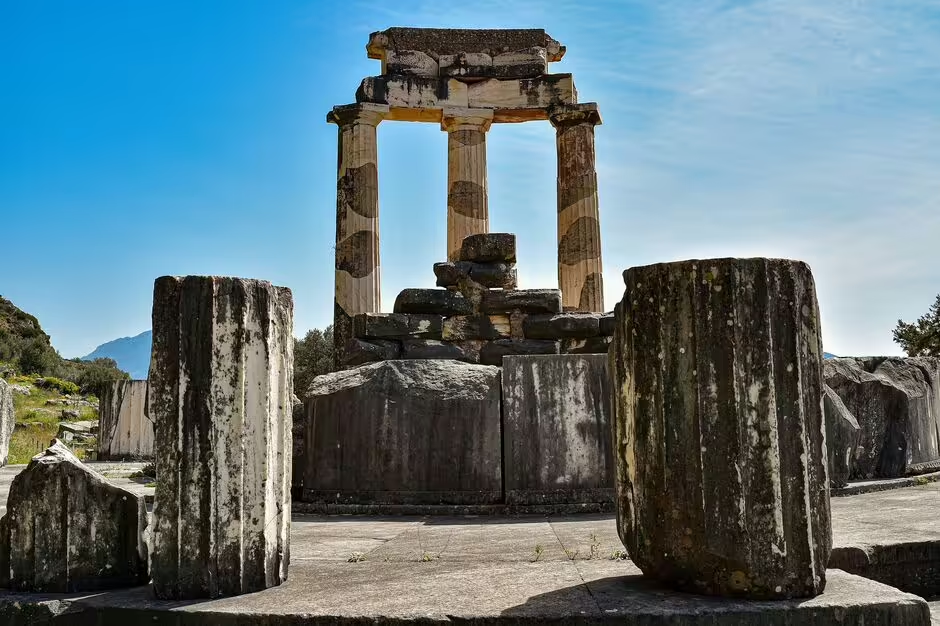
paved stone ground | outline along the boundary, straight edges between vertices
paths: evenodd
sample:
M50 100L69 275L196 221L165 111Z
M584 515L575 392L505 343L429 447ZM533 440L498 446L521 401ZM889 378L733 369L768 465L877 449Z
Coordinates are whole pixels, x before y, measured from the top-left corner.
M202 613L209 623L226 623L240 615L287 615L295 613L325 617L400 619L466 617L545 619L565 616L598 620L624 617L628 612L662 616L667 609L687 616L711 612L725 616L754 610L755 606L650 589L631 562L621 559L623 547L617 536L613 514L567 516L385 517L297 515L293 517L290 576L287 585L258 594L230 599L171 606L154 601L146 587L85 597L75 596L46 603L34 596L26 599L35 606L37 601L52 613L68 610L135 611L134 617L150 621L166 610ZM838 546L940 540L940 482L908 488L832 499L834 544ZM825 595L807 604L824 613L864 604L885 606L899 600L916 613L916 599L876 583L832 570ZM94 464L97 470L142 494L152 490L127 478L140 464ZM5 501L10 481L21 467L0 468L0 501ZM15 610L25 598L0 593L0 623L4 610ZM933 619L940 626L940 600L931 604ZM910 615L897 623L920 623ZM277 618L269 624L294 624ZM787 605L777 603L772 610L783 610Z

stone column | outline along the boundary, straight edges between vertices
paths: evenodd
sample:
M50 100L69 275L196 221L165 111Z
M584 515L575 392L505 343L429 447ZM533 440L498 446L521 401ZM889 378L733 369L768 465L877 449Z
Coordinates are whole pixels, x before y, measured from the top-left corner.
M292 388L293 380L293 304L290 290L264 281L230 278L189 276L160 278L155 282L153 312L153 342L149 386L149 414L154 421L157 483L153 516L153 548L151 572L155 593L162 599L206 598L248 593L278 585L286 579L289 559Z
M823 591L831 537L825 430L822 408L822 354L819 315L813 278L808 265L797 261L758 258L686 261L631 268L625 272L626 291L616 310L616 333L610 352L615 417L614 426L619 533L632 559L646 575L692 592L765 599L815 596Z
M335 259L335 287L333 332L335 365L339 368L347 341L352 337L352 317L360 313L377 312L381 311L381 284L379 250L377 152L376 127L389 111L388 105L362 103L335 107L327 116L328 122L337 124L339 130L338 147L337 212Z
M595 165L594 126L601 124L601 118L595 103L553 107L548 118L556 130L557 160L558 262L559 286L562 292L564 311L604 312L604 305L597 181Z
M493 119L493 111L482 109L443 109L441 128L448 133L448 203L447 226L447 261L458 261L462 242L469 235L489 233L486 150L486 133Z

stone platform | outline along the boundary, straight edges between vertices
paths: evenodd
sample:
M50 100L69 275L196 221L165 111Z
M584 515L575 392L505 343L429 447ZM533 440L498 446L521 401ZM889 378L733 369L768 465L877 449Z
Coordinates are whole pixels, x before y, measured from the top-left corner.
M634 625L672 624L748 625L901 624L908 626L929 626L929 607L923 599L839 570L829 570L826 593L811 600L763 602L725 600L662 590L642 579L631 563L623 561L550 559L538 562L502 560L447 560L443 558L424 561L391 561L336 562L303 559L292 565L289 581L279 587L239 597L197 602L168 602L154 600L149 587L83 596L30 596L0 595L0 620L11 625L38 623L53 618L55 624L190 624L283 626L298 624L380 624L452 622L465 620L483 623L539 624L547 622Z
M156 602L147 587L90 595L25 596L0 592L0 624L41 623L42 616L61 615L53 624L92 624L177 623L261 623L260 616L268 616L267 626L363 619L390 622L471 618L483 621L530 622L553 620L655 624L666 623L666 592L646 586L629 560L624 560L613 515L412 517L319 516L295 514L293 519L290 575L286 586L243 597L183 604ZM854 568L867 576L928 597L940 595L940 559L936 555L940 534L935 512L940 510L940 482L920 486L832 499L834 552L830 568ZM671 624L827 624L836 607L855 607L902 599L904 615L883 616L883 624L925 624L926 605L889 587L831 570L826 594L814 600L769 605L774 610L748 614L762 603L723 602L684 594L668 594ZM115 475L115 482L132 482L124 476L134 465L95 467ZM18 468L1 468L0 499L5 500L8 481ZM838 609L847 618L837 624L851 624L852 609Z

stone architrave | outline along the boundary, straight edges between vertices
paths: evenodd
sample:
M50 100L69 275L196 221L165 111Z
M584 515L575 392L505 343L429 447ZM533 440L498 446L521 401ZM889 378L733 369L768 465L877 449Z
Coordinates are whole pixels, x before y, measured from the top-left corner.
M616 311L616 332L610 352L615 416L614 439L617 467L618 531L633 561L650 577L693 592L761 599L816 596L823 591L831 541L825 426L822 409L822 354L819 317L813 277L807 264L796 261L759 258L696 260L631 268L624 273L626 292Z
M143 533L148 521L144 500L131 492L113 485L74 456L64 444L56 439L52 446L32 459L27 467L13 479L7 503L7 512L0 521L0 586L20 591L58 593L100 590L141 585L147 582L147 549Z
M550 112L550 120L556 131L557 160L558 244L558 277L565 311L604 312L604 307L597 179L595 165L595 150L594 127L601 124L601 118L595 103L555 107Z
M501 419L500 368L432 359L387 361L315 377L305 398L307 417L307 455L304 479L304 500L350 503L423 504L493 504L501 498Z
M610 502L613 496L613 457L611 453L610 382L606 355L571 355L505 356L502 361L503 415L503 452L504 482L507 504Z
M0 379L0 467L7 464L10 442L15 425L15 414L13 398L13 390L12 386L2 379Z
M158 278L154 288L152 366L150 372L149 413L155 424L155 458L157 481L154 509L152 576L155 593L162 599L206 598L253 592L277 585L286 580L289 557L293 359L293 310L291 290L262 281L236 278L190 276Z
M154 432L153 423L147 414L146 405L148 384L146 380L123 380L110 383L102 389L99 406L98 454L100 460L152 457Z
M335 366L342 363L345 346L352 337L352 317L361 313L379 312L381 308L381 286L379 244L379 217L376 127L389 112L388 106L371 104L358 104L334 107L326 121L337 124L339 130L335 267L335 288L333 332Z
M493 110L475 109L445 109L440 128L448 133L448 202L447 225L447 261L459 261L462 243L467 236L489 232L486 147L486 133L493 119Z

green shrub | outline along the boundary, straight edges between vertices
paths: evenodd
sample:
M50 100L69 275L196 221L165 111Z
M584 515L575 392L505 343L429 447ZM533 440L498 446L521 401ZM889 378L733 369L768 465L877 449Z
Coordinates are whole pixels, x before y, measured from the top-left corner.
M49 376L51 377L40 378L36 380L36 386L44 389L55 390L63 394L79 394L80 388L76 383Z

